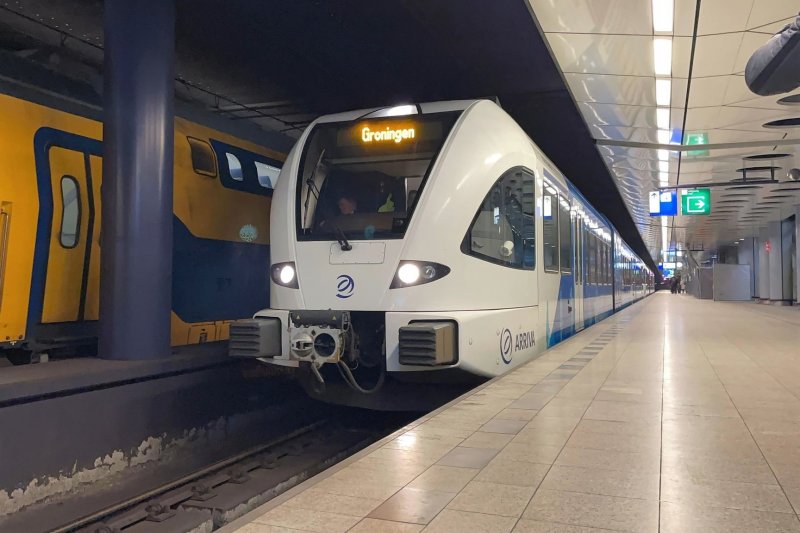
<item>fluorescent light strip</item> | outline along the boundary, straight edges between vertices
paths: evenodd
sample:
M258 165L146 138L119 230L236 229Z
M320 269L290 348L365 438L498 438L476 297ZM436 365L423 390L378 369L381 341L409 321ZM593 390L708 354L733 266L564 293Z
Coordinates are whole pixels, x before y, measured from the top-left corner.
M654 71L657 76L671 76L672 56L672 38L655 37L653 41L654 61Z
M666 107L660 107L656 109L656 121L658 129L670 129L670 108Z
M673 0L653 0L652 5L653 26L654 32L662 32L673 33Z
M656 151L658 156L659 161L668 161L669 159L669 151L665 149L660 149Z
M671 132L668 130L658 130L657 134L658 136L658 143L661 144L669 144L670 142L671 136Z
M667 161L659 161L659 171L662 173L667 173L669 170L669 162Z
M671 79L656 79L656 102L658 106L669 106L671 101Z

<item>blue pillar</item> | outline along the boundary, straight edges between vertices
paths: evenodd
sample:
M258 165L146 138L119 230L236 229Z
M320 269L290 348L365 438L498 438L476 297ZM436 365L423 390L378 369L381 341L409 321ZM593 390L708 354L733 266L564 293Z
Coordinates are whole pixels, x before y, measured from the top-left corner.
M105 0L104 5L104 107L101 262L99 343L99 355L104 358L130 360L168 357L170 353L170 317L171 305L173 184L175 0Z

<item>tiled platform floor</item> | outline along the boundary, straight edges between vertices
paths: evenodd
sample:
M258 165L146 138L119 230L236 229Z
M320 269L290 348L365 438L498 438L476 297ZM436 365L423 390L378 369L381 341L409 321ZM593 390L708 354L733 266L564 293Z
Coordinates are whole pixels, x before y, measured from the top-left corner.
M324 532L575 532L616 531L713 532L800 531L800 358L800 312L795 308L774 308L756 304L701 301L685 295L657 294L548 351L540 358L478 390L466 398L408 426L397 434L261 507L223 530L244 533L311 531Z

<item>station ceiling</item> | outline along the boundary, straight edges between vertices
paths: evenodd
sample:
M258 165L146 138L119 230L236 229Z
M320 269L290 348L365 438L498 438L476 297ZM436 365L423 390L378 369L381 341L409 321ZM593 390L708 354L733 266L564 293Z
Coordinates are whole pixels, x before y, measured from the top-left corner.
M676 0L667 2L646 0L531 0L533 9L570 90L637 227L650 250L674 246L706 250L728 245L754 234L769 221L776 221L793 214L795 205L800 204L800 183L785 180L788 169L800 167L797 150L800 134L796 128L764 126L769 121L800 117L800 107L780 104L779 99L789 95L759 97L748 90L744 80L744 68L752 53L797 16L799 3L791 0ZM661 186L732 182L729 187L713 188L710 216L681 216L661 219L649 217L648 194ZM670 46L671 59L656 76L656 46ZM654 21L664 24L664 16L653 12L655 4L669 5L671 24L656 32ZM782 183L757 186L734 182L743 178L747 168L747 179L776 177ZM678 151L674 145L691 143L690 136L708 143L708 149ZM668 88L664 94L657 95L657 79Z
M715 193L712 217L679 217L667 220L667 231L646 213L648 193L664 183L660 171L666 171L668 185L735 179L741 166L777 166L779 174L798 165L794 145L776 146L768 143L791 138L791 130L762 128L767 120L793 116L792 109L776 103L777 98L757 98L744 87L742 72L750 53L797 13L796 3L786 0L701 0L675 0L673 30L658 36L672 39L669 141L685 132L704 131L710 144L763 141L759 146L709 150L707 155L686 155L663 145L656 102L651 0L410 0L389 2L368 0L274 0L226 2L215 0L177 0L177 85L179 97L202 102L209 109L233 120L243 120L296 137L315 116L349 109L406 102L485 97L496 98L594 205L608 216L628 243L644 258L657 257L667 241L688 243L700 241L708 245L748 234L777 209L794 201L767 188L747 189L735 212ZM0 47L30 55L35 43L102 69L102 0L16 0L0 5ZM742 156L788 152L787 158L747 162ZM753 216L745 226L736 222L740 207ZM660 163L659 149L668 149L667 167Z

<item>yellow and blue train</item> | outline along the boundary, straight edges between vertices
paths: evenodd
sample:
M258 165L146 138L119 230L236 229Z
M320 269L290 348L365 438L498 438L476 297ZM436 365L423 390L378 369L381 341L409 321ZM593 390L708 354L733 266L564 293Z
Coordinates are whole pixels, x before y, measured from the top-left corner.
M4 162L0 182L0 354L56 354L90 350L96 341L99 306L100 247L101 243L102 123L94 117L67 112L58 105L0 93L0 158ZM272 193L286 153L177 116L174 140L174 234L171 339L174 346L228 339L230 320L247 317L268 302L269 214Z

